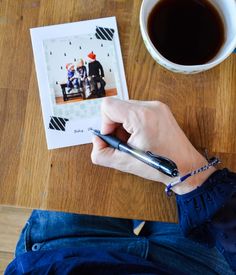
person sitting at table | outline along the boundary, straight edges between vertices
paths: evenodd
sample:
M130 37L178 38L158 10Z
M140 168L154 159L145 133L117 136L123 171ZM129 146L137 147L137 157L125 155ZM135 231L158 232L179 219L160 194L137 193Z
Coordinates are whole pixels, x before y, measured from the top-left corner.
M220 170L211 168L193 176L173 188L178 208L179 224L162 222L140 222L138 228L133 229L137 222L127 219L102 217L46 211L34 210L23 230L16 248L16 258L10 263L5 274L116 274L233 274L236 270L236 174L226 169ZM101 133L106 134L116 133L117 137L135 147L165 156L173 160L177 165L181 175L207 164L208 162L193 146L182 131L168 107L160 102L124 101L113 98L106 98L102 104L102 120ZM96 136L93 141L93 147L91 155L93 163L107 167L113 168L168 185L171 178L124 153L110 147ZM160 200L155 203L160 204Z

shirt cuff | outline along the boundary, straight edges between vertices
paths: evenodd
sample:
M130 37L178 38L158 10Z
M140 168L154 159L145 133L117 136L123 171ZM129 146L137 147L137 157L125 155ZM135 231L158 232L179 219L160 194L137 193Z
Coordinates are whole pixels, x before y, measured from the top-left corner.
M210 233L209 228L211 224L211 221L214 216L230 199L235 192L236 194L236 174L231 172L226 168L222 170L218 170L211 175L202 185L189 193L182 195L176 195L176 199L178 208L179 223L184 235L197 241L208 245L212 247L215 243L214 237Z

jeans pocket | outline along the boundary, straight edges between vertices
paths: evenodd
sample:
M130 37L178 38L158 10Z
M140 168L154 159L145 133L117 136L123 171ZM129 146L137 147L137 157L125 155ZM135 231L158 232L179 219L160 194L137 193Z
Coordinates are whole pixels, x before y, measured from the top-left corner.
M31 246L30 239L30 231L31 223L28 221L27 221L21 233L18 241L16 247L15 253L15 257L16 257L32 249L29 247Z

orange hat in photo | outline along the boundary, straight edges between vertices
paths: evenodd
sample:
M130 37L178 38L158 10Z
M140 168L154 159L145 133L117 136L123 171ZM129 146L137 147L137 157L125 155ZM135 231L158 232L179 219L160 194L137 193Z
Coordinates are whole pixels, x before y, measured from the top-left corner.
M96 55L92 52L88 54L88 57L93 60L96 60Z
M68 63L67 65L66 63L66 69L69 70L74 66L72 63Z

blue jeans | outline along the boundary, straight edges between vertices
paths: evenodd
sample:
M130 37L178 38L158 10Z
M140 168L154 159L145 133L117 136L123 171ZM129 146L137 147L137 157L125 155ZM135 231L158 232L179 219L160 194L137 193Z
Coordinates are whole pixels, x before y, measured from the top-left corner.
M146 222L138 237L133 232L133 220L83 215L39 210L34 210L24 228L21 235L16 248L16 256L29 251L34 251L54 249L64 247L97 247L100 249L112 248L114 250L127 253L138 256L165 267L166 271L175 269L177 274L225 274L234 274L221 254L215 248L210 249L185 238L182 234L178 225L173 223L151 222Z

